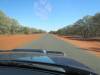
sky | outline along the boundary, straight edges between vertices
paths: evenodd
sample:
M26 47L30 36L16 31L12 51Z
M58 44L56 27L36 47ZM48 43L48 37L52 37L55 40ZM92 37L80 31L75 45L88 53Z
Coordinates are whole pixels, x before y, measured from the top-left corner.
M100 12L100 0L0 0L0 10L2 10L6 14L12 18L13 18L19 21L19 23L23 25L24 26L33 27L38 29L42 29L47 31L56 30L65 26L73 24L74 22L83 17L87 15L94 15L99 12Z

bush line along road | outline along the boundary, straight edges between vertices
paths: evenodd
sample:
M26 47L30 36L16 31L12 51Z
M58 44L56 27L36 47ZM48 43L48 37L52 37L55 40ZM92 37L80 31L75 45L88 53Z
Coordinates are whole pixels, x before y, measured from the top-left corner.
M15 19L11 18L5 14L5 13L0 10L0 34L4 35L5 34L9 35L12 34L28 34L39 33L43 33L46 32L40 29L38 29L27 27L22 25Z
M56 31L50 31L50 33L62 35L68 35L66 36L71 35L72 36L81 38L85 40L90 39L96 38L95 39L99 38L100 40L100 13L97 13L93 16L85 16L82 18L78 20L74 23L70 25L64 26L66 27L61 28Z
M40 49L52 50L57 51L61 51L65 53L66 53L66 57L72 58L80 62L85 64L93 69L98 73L100 74L100 64L99 66L100 62L100 58L88 52L86 52L86 51L76 47L76 46L73 45L69 43L56 38L54 35L48 34L44 34L41 36L42 37L37 40L31 41L33 42L28 43L21 47L19 48L24 48L28 49L26 48Z

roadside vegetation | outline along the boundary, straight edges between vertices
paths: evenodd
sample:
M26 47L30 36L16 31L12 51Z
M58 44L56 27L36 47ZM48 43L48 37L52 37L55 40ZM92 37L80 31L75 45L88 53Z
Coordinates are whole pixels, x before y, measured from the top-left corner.
M80 19L73 24L71 25L69 25L56 31L50 31L50 33L62 35L66 35L77 36L85 39L89 38L100 37L100 13L97 13L93 16L86 16L81 19Z
M0 10L0 34L29 34L40 33L44 33L45 31L33 28L26 27L21 25L18 21L12 18L11 18L5 14L5 13Z

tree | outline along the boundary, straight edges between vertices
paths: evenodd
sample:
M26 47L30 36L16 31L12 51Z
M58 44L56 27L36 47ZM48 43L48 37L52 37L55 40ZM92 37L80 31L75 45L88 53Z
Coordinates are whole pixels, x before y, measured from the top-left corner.
M20 26L20 24L16 21L18 20L12 19L11 19L10 32L12 34L18 33Z
M46 31L36 29L34 28L25 27L20 24L17 20L11 18L6 15L5 14L4 12L0 11L0 34L29 34L38 33L42 33Z
M84 39L92 37L100 36L100 13L98 13L93 16L86 16L81 19L80 19L73 24L60 29L56 31L57 34L66 35L74 35L83 37Z
M91 25L93 30L94 36L100 36L100 13L95 14L92 18L92 24Z
M23 30L24 34L29 34L30 33L30 29L27 27L23 27Z

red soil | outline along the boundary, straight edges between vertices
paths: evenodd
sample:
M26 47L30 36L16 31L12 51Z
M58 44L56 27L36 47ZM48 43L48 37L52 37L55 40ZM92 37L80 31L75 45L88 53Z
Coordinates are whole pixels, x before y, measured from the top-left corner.
M21 46L26 43L28 43L32 41L40 38L41 34L34 34L32 35L0 35L0 50L8 50L16 48Z
M95 55L100 57L100 38L99 40L95 39L94 40L92 39L85 40L78 38L77 38L70 36L55 36L58 38L65 41L70 43L74 45L87 51L93 54L95 54Z

